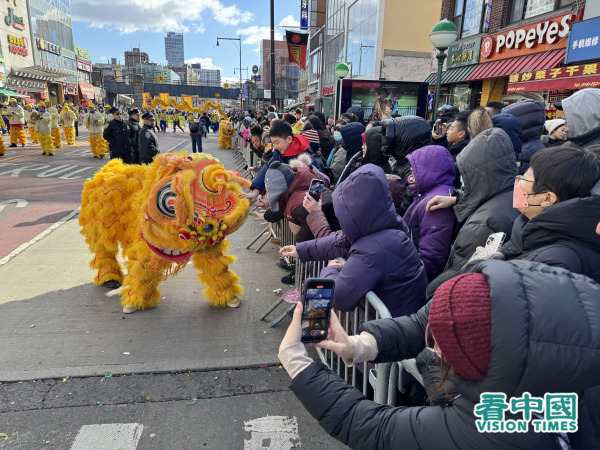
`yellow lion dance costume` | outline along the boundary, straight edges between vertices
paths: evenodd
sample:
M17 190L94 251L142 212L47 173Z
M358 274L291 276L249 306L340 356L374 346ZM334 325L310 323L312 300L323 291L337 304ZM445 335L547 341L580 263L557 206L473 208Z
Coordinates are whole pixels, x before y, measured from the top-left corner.
M236 259L224 253L232 247L225 237L239 229L249 214L249 201L240 197L242 193L241 185L247 187L248 182L238 175L227 172L217 159L207 154L196 154L189 156L178 154L160 154L147 166L123 164L119 158L110 162L85 183L79 220L86 242L94 256L89 266L98 272L94 279L96 284L114 288L123 283L122 301L123 311L127 313L152 307L158 303L161 293L158 289L159 282L183 269L191 257L195 268L199 271L198 280L205 285L204 296L216 307L239 307L239 297L244 293L239 278L229 267ZM117 258L119 243L126 259L127 275L124 280Z
M219 147L223 148L232 149L232 142L235 130L232 123L222 119L219 125L219 139L218 143Z

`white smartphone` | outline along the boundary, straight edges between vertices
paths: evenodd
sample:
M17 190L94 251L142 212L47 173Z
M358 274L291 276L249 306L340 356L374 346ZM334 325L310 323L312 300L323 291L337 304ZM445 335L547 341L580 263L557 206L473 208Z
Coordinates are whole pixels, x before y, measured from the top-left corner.
M489 236L486 242L485 248L486 252L493 253L498 252L500 248L503 244L507 235L503 232L497 232L499 233L494 233Z

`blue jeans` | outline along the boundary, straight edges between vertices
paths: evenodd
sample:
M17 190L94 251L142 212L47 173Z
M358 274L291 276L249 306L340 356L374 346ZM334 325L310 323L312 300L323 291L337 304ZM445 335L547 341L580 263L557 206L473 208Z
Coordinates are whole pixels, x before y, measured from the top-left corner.
M200 135L198 134L191 134L192 145L192 149L193 153L196 153L196 146L198 149L198 153L202 153L202 139Z

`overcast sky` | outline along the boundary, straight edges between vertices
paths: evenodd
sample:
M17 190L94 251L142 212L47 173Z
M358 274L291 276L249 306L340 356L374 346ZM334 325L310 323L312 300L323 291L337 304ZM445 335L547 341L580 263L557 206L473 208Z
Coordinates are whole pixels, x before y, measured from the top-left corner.
M239 79L239 72L233 70L239 67L239 43L234 41L224 41L216 48L216 37L242 37L242 68L251 70L252 66L261 64L259 49L261 40L270 38L269 0L232 1L223 0L71 0L74 44L90 51L92 62L108 62L112 56L124 64L124 51L141 45L142 51L147 52L152 62L166 64L164 38L168 31L184 32L185 61L189 63L200 62L203 68L218 68L225 79ZM275 0L275 37L280 40L285 33L284 25L298 26L300 13L300 0ZM247 72L243 70L243 79L248 78Z

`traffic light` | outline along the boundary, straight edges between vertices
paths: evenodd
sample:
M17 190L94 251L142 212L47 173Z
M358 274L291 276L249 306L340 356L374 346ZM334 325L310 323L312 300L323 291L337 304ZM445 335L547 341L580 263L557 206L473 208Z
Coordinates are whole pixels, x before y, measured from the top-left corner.
M229 83L224 83L223 85L224 89L229 89Z
M164 82L165 80L164 76L157 76L156 78L157 82Z

